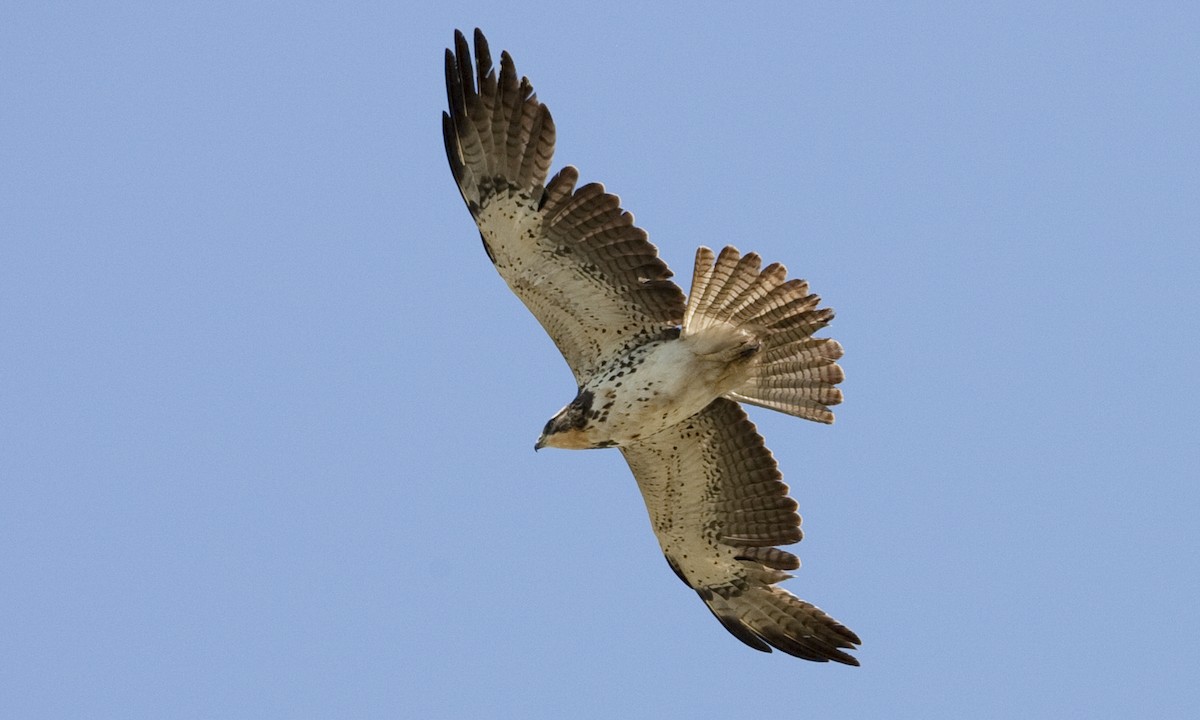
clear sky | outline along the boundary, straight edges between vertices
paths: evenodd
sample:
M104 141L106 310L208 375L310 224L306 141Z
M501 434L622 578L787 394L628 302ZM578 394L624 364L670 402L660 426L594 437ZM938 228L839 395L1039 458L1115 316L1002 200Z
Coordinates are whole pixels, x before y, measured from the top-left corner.
M781 3L773 7L686 3L61 3L5 2L0 26L0 717L151 718L1200 717L1198 351L1200 258L1200 12L1195 3ZM575 393L566 363L490 266L446 166L440 134L444 51L455 27L478 27L514 56L558 121L557 158L619 194L686 285L695 246L734 244L804 276L839 315L827 333L845 345L845 400L832 427L752 410L805 515L804 566L788 586L861 634L860 669L755 653L725 632L663 562L632 478L617 452L532 451L541 425Z

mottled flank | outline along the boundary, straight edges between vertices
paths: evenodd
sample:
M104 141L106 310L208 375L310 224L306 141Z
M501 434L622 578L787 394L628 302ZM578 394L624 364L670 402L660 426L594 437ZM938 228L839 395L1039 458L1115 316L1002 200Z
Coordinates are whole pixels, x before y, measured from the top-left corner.
M528 79L518 75L511 57L502 52L498 73L483 33L475 30L473 59L465 36L456 31L454 49L445 52L449 111L442 116L445 145L454 180L478 227L487 257L556 343L576 378L577 394L545 426L535 448L620 448L637 480L666 560L679 579L696 591L724 628L749 646L769 653L773 648L804 659L859 664L847 651L860 644L855 634L819 609L776 586L800 566L799 558L779 547L801 540L800 517L771 453L737 402L751 403L819 422L833 422L830 406L841 401L841 346L832 339L811 337L834 317L802 280L789 280L782 264L762 266L758 256L728 247L716 254L704 247L697 252L692 293L687 301L653 246L616 197L595 183L578 186L579 173L569 165L548 179L557 131L548 109L539 102Z

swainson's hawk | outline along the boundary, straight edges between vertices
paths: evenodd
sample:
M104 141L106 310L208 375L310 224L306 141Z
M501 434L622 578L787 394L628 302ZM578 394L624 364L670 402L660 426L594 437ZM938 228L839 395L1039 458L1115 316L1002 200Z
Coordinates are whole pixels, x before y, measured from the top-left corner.
M738 402L750 403L818 422L832 423L831 405L841 402L838 342L811 336L834 317L802 280L789 280L782 264L762 266L759 256L727 247L717 255L703 246L697 251L692 291L686 299L645 234L600 183L576 187L578 170L568 165L547 181L555 143L555 125L526 78L518 76L509 53L502 53L498 75L483 34L475 30L475 61L461 31L445 59L449 112L443 115L445 147L453 176L480 231L486 253L506 282L545 328L565 358L578 384L576 397L547 423L536 447L620 448L639 484L666 561L682 581L697 592L724 627L749 646L769 653L772 647L803 659L859 664L846 650L861 643L854 633L816 607L775 585L800 566L795 555L778 548L801 540L800 518L774 459Z

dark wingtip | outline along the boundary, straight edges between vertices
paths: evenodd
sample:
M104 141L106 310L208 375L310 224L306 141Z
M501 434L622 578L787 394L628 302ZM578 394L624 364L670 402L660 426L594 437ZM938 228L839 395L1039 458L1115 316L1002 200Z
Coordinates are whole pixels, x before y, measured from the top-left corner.
M772 653L772 647L739 619L732 616L725 616L716 612L710 605L709 609L725 629L736 638L753 649L766 653Z
M464 167L459 154L458 143L454 121L448 112L443 111L442 118L443 135L446 154L456 184L460 183L464 174Z

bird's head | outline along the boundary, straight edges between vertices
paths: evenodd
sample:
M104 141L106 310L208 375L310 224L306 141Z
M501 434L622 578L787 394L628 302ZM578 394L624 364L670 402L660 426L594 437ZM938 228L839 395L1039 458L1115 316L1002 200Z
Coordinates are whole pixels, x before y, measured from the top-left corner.
M575 399L547 422L540 437L535 445L535 451L545 447L553 447L567 449L584 449L592 447L585 430L588 424L592 407L593 395L591 391L581 391Z

